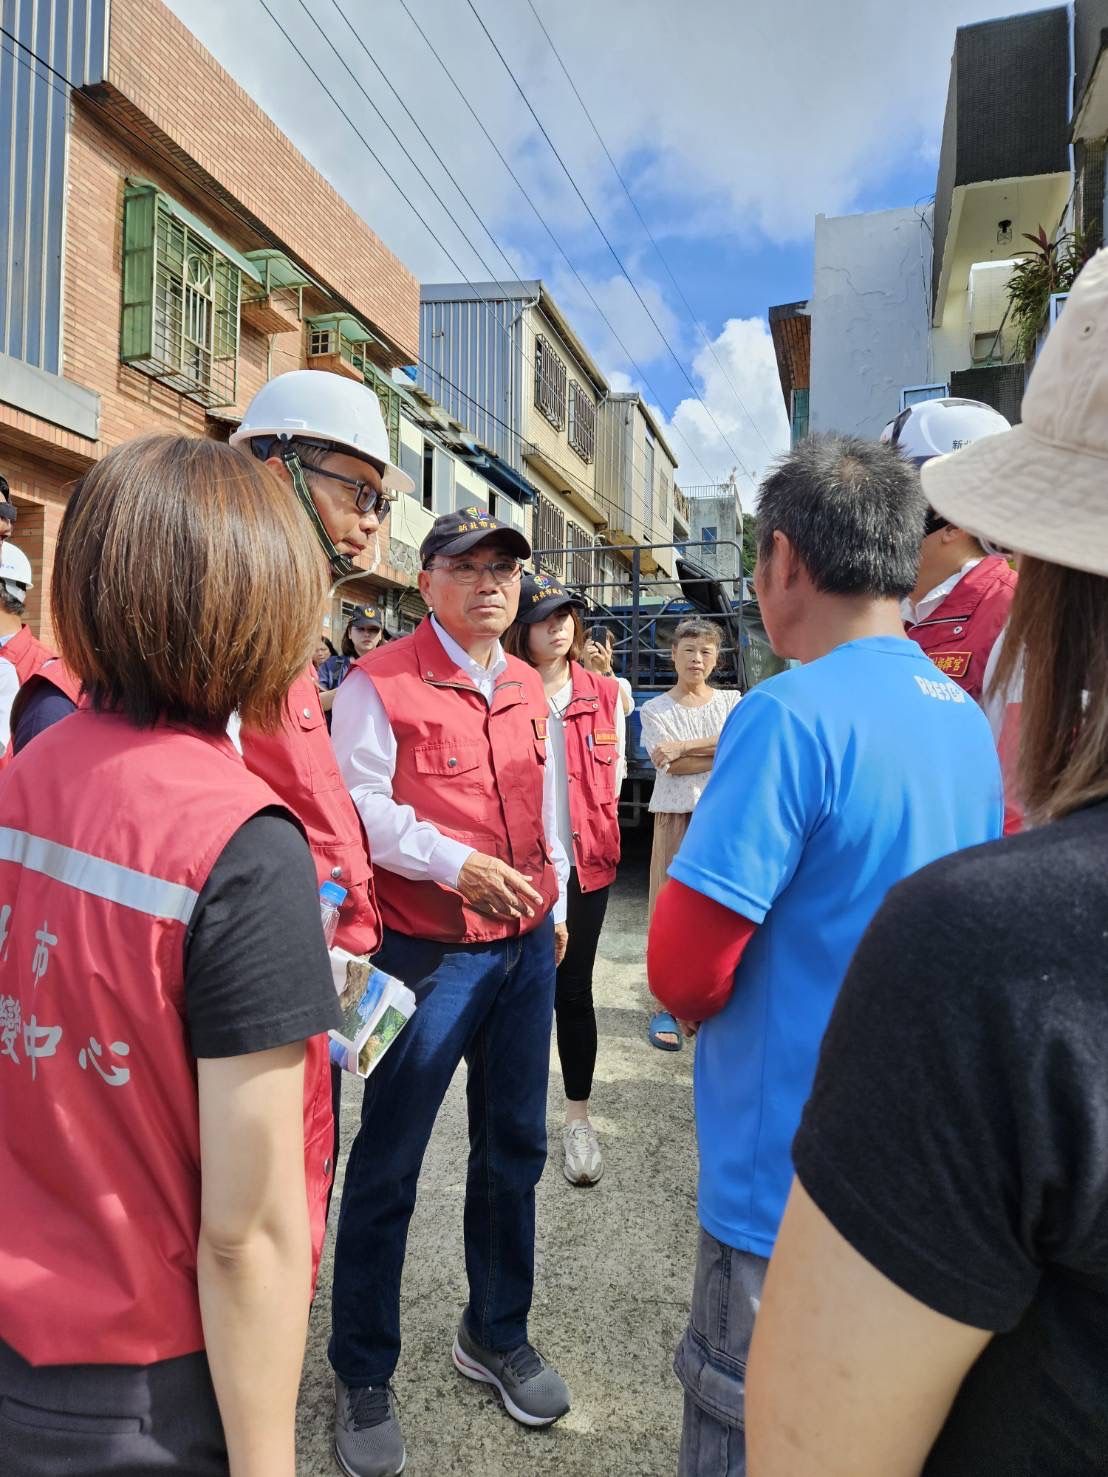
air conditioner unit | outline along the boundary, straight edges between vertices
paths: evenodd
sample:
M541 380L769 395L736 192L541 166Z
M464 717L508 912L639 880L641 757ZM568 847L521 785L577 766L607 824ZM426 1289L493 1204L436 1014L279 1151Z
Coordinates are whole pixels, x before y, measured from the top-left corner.
M900 394L900 410L902 411L913 405L926 401L947 398L949 394L949 386L945 383L935 383L901 388Z

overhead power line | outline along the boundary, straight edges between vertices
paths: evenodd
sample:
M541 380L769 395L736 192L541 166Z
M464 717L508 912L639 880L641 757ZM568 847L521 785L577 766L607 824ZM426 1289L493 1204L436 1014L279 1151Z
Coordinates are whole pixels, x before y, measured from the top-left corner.
M732 445L696 386L623 262L554 142L476 6L473 0L466 0L470 9L511 80L575 193L581 202L623 276L629 285L696 399L700 402L716 431L748 479L755 485L756 480Z
M109 129L128 136L142 151L157 155L173 173L180 173L180 158L150 136L133 128L101 99L74 82L26 43L0 25L0 36L10 44L1 48L36 79L65 98L75 91L89 108L103 117ZM231 215L252 235L267 234L259 230L259 224L231 199L219 194L203 181L190 177L190 184L198 193L208 198L220 212ZM527 442L521 433L432 366L417 354L418 363L429 372L439 374L439 378L463 400L487 414L489 419L522 446ZM574 469L548 458L553 466L591 498L598 499L595 489ZM632 517L632 522L649 537L652 531L640 519ZM38 76L35 64L43 69L47 76ZM269 232L269 239L277 242L278 238Z
M313 66L306 59L285 27L275 15L266 0L258 0L261 7L273 22L290 47L300 58L306 68L324 93L330 100L370 155L383 171L420 222L428 232L466 283L474 293L475 300L483 304L493 320L505 335L505 341L511 351L511 336L503 320L497 318L490 300L481 296L475 285L451 251L434 231L408 194L404 191L395 177L366 138L364 134ZM424 172L412 157L410 153L383 116L378 109L374 107L374 111L388 129L402 151L419 174L438 202L443 208L466 244L472 250L487 272L491 273L491 269L478 251L469 237L429 180ZM303 0L298 1L315 27L344 67L348 74L358 87L360 96L365 96L362 85L317 21L308 9ZM551 458L551 465L556 467L583 487L588 489L588 483L565 467L560 465ZM706 478L710 479L710 475L692 447L686 441L689 451ZM640 523L641 531L645 534L648 541L654 531L639 520L634 520ZM453 182L453 178L428 139L428 145ZM353 33L353 28L347 18L338 5L336 0L335 7ZM440 375L444 382L451 385L455 392L461 394L462 392L445 377ZM494 277L494 285L507 296L507 291L501 283L496 282ZM526 443L525 438L513 431L512 434L517 437L521 445ZM638 372L645 382L645 376L639 366L630 360ZM468 396L463 397L483 409L488 409ZM615 330L605 316L604 320L615 336ZM629 352L616 335L618 341L630 359ZM598 311L604 316L598 304L592 299ZM506 424L494 416L493 419L502 425ZM426 365L430 373L439 373ZM491 239L495 240L491 233L485 228ZM595 491L590 489L590 495L595 497ZM393 88L394 95L400 101L399 96ZM656 394L647 382L652 393ZM635 469L633 464L632 473Z
M771 456L776 455L730 377L712 342L691 306L630 190L609 148L535 5L533 0L527 0L529 7L598 141L637 218L684 306L693 325L711 354L744 414Z
M601 319L608 327L616 343L622 350L656 403L661 404L662 400L634 360L566 250L474 107L466 93L405 0L397 0L404 11L501 163ZM711 475L681 429L671 423L672 432L679 438L708 482L712 480Z

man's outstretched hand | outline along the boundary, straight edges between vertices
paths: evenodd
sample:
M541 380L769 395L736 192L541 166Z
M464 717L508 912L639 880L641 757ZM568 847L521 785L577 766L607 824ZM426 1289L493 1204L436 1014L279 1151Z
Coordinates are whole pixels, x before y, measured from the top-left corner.
M478 911L497 918L510 918L533 917L543 905L542 897L531 884L528 878L498 858L473 851L459 870L457 889L471 906Z

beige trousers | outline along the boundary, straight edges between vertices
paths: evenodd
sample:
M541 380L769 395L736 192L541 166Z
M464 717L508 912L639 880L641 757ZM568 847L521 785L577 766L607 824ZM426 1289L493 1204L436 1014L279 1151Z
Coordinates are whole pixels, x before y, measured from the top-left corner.
M685 836L691 820L691 812L674 813L658 812L653 815L653 836L649 876L648 921L652 918L658 893L667 879L667 871Z

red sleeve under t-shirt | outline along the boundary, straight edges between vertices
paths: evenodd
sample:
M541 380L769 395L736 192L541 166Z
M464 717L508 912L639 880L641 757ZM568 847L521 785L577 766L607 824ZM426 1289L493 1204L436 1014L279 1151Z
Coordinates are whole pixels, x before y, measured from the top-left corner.
M720 1012L730 998L735 972L744 950L757 927L751 920L671 878L659 892L649 931L647 957L648 982L654 997L679 1020L701 1022Z

